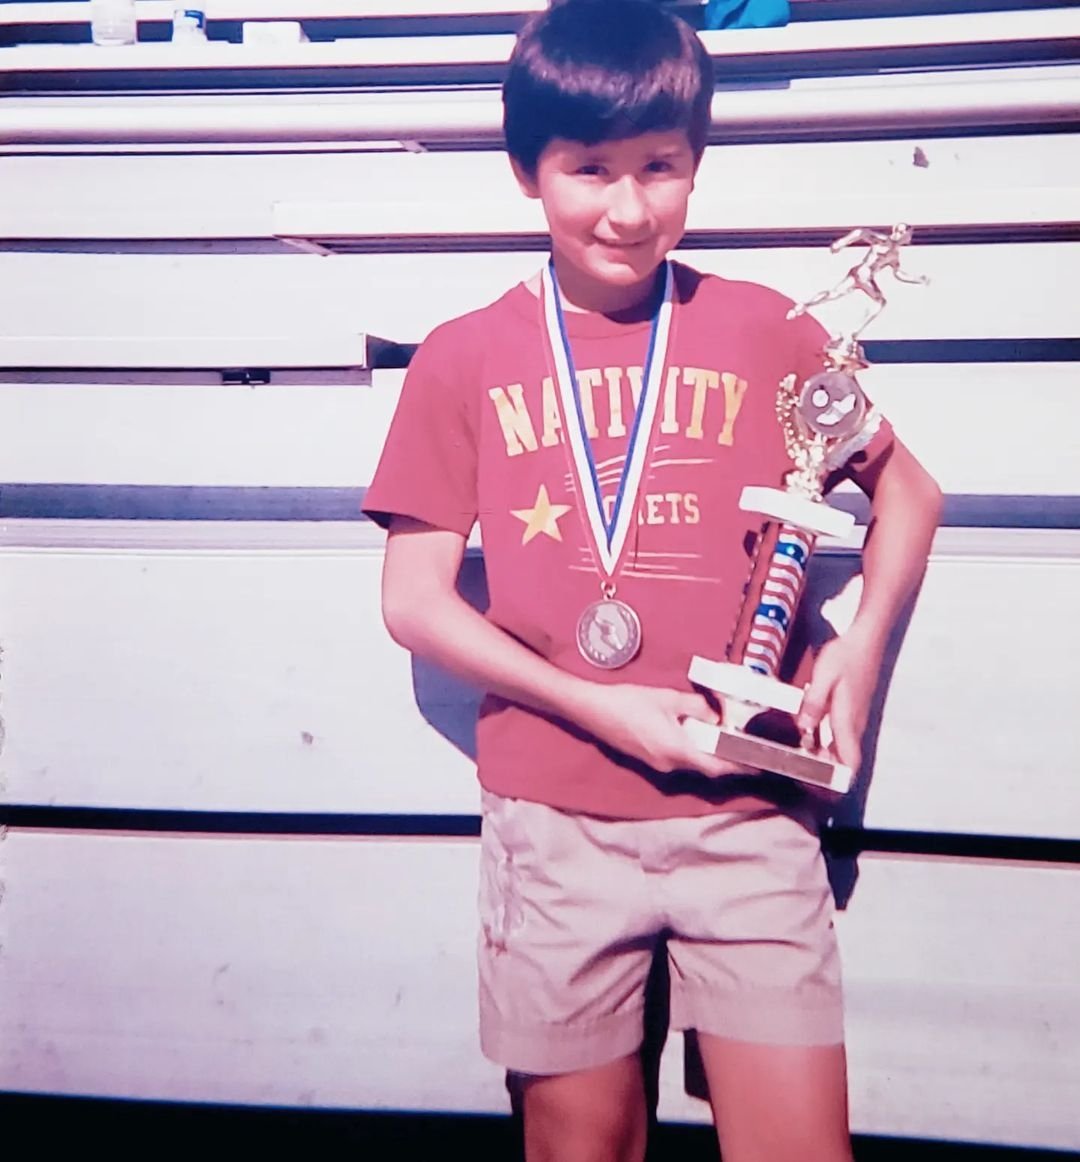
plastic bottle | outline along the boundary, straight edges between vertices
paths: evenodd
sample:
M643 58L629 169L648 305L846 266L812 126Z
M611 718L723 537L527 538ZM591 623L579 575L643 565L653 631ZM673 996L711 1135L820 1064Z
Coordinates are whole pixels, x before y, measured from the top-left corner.
M207 40L205 10L195 5L183 2L176 2L173 7L173 17L172 38L174 42L189 42L203 41Z
M91 33L93 43L102 46L133 45L137 40L137 22L135 0L91 0L90 5Z

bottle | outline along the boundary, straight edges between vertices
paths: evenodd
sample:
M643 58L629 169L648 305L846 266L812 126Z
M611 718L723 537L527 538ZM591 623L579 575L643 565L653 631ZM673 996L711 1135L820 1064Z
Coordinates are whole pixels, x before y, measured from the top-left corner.
M94 45L109 46L129 45L137 42L137 22L135 0L90 0L91 35Z
M172 41L186 43L202 41L207 40L205 10L200 7L183 2L176 2L173 7Z

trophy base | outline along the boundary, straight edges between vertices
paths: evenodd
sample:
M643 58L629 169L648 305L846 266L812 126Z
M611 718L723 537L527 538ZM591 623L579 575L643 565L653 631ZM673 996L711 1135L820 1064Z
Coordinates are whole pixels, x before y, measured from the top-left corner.
M689 668L690 681L726 698L735 698L753 712L758 708L769 708L796 715L801 707L804 690L758 672L742 664L714 661L694 655Z
M853 773L850 767L839 763L823 752L816 753L765 738L747 734L741 730L721 724L716 725L689 718L682 723L694 744L703 750L730 761L782 775L821 789L842 794L850 789Z

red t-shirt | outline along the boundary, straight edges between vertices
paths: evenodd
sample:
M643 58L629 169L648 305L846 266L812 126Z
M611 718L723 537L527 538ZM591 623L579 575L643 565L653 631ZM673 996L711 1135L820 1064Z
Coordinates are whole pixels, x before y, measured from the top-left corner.
M692 689L686 673L692 654L721 660L734 627L761 517L737 507L744 484L779 486L791 466L775 411L778 383L792 371L801 380L822 369L823 328L809 316L786 321L790 300L763 286L704 275L675 263L674 311L652 444L617 581L618 595L640 615L643 637L639 654L620 670L601 671L580 656L575 627L584 608L600 596L600 581L576 494L538 298L520 283L493 304L438 327L419 348L409 368L401 399L363 509L382 525L397 513L464 535L479 518L490 597L488 618L555 665L594 681ZM652 818L709 813L766 778L709 779L691 772L660 774L610 749L567 722L489 695L481 709L477 740L479 779L488 791L585 813L622 818ZM613 503L642 376L651 319L621 323L601 314L564 313L605 506ZM885 424L860 459L875 459L890 435Z

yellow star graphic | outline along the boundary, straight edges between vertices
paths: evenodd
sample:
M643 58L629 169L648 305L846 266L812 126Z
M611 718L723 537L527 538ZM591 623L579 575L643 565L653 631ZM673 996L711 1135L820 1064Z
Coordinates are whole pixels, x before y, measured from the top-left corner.
M570 505L551 504L548 492L545 485L541 484L534 505L531 509L511 510L512 515L524 522L526 526L522 538L522 545L526 545L536 536L543 533L558 541L562 540L557 521L572 509Z

